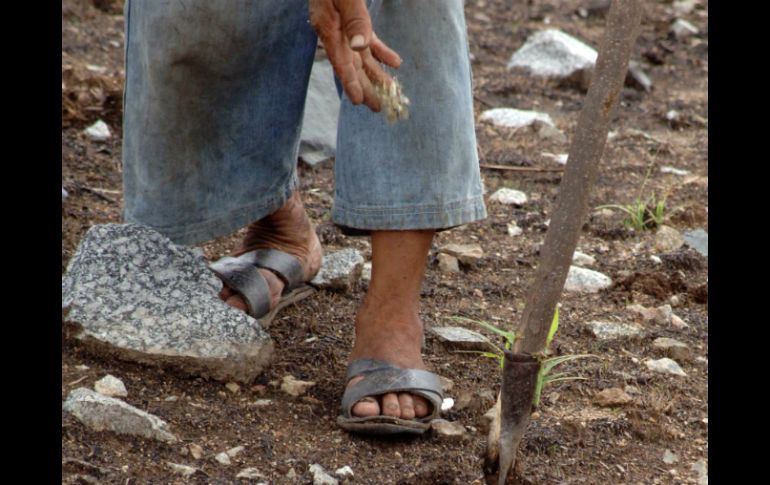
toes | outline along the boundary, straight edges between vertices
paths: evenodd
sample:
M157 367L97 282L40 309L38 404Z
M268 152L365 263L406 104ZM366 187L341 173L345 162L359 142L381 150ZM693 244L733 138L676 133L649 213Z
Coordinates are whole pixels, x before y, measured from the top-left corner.
M235 294L229 287L225 286L224 285L221 291L220 290L219 297L224 301L225 301L230 297Z
M398 396L394 393L387 393L382 398L382 407L381 414L394 417L400 417L401 413Z
M359 417L364 417L375 416L380 414L380 408L379 404L375 398L367 397L357 402L352 408L351 411L352 415Z
M400 410L400 417L403 419L412 419L415 417L415 413L412 395L407 393L398 393L398 399Z
M419 418L425 417L429 414L430 410L430 406L428 402L425 398L418 396L412 396L413 403L414 415Z
M238 295L233 295L225 300L225 303L235 308L247 312L249 308L242 298Z

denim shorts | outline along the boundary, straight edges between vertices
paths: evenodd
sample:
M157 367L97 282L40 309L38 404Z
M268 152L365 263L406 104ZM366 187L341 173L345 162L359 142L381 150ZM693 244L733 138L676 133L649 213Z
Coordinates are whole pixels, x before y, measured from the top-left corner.
M179 244L194 244L230 233L277 210L298 187L296 168L305 97L318 39L308 21L307 0L128 0L125 5L126 34L123 151L124 220L151 226ZM389 125L384 115L350 103L343 94L339 120L332 219L338 225L363 231L380 230L443 229L486 218L475 137L471 80L463 0L382 0L371 14L376 34L402 57L402 65L395 73L411 102L409 119Z

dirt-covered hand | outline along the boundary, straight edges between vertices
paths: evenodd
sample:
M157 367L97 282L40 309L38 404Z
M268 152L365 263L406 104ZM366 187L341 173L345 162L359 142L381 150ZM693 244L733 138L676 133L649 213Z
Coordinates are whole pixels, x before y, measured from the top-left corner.
M382 107L376 86L390 85L392 79L383 69L380 62L395 68L400 66L401 60L399 56L379 39L372 30L371 20L364 0L309 0L310 21L322 42L332 65L348 97L353 104L364 104L377 113Z

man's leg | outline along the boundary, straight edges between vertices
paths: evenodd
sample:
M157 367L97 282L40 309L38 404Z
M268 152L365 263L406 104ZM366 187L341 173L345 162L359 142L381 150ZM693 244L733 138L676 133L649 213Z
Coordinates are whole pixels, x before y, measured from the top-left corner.
M356 321L356 341L350 360L373 358L405 368L424 369L421 353L422 325L418 316L418 301L433 231L471 222L486 216L476 148L470 68L462 0L421 0L417 1L383 1L379 12L371 12L375 33L404 60L396 73L410 102L410 119L390 125L382 114L372 113L365 107L352 105L346 97L342 102L335 169L336 189L332 220L341 226L370 231L372 236L372 280ZM384 414L408 419L428 415L427 400L405 392L361 399L350 411L356 416ZM354 376L349 387L362 378Z

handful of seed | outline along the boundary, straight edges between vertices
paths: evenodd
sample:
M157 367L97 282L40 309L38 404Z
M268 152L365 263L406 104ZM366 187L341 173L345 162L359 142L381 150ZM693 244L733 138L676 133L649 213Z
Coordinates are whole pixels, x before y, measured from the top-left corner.
M409 115L408 107L410 103L409 99L402 93L402 87L399 81L395 77L389 85L381 84L376 85L375 88L381 102L381 108L389 123L394 123L397 121L407 119Z

